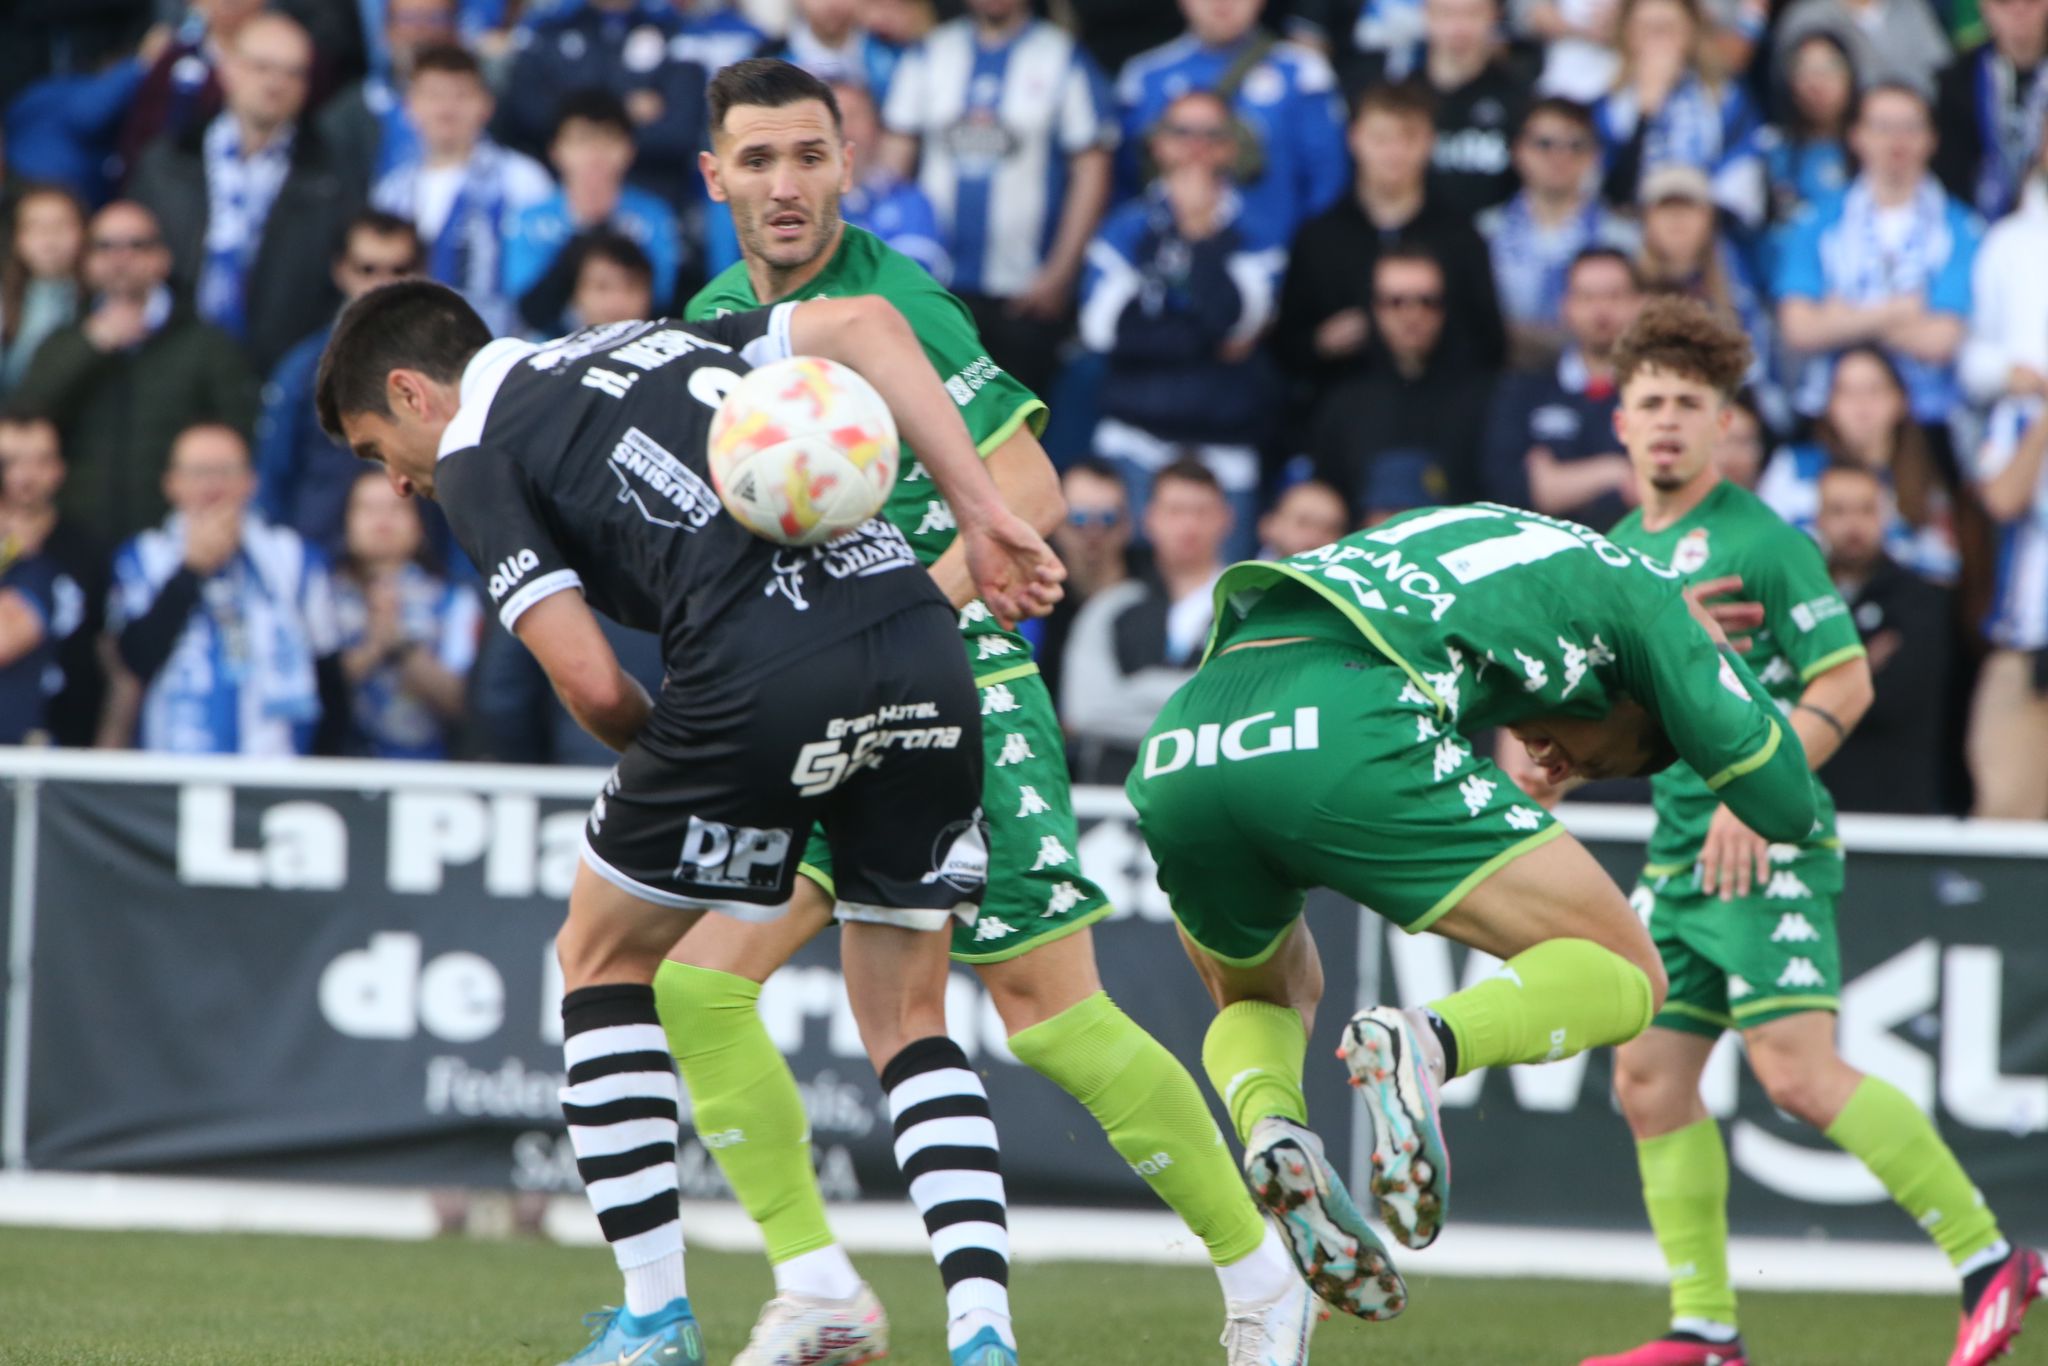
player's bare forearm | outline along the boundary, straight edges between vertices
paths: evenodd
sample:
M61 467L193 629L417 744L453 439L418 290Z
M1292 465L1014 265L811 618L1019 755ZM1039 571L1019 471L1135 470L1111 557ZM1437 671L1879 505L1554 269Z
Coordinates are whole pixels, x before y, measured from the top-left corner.
M536 659L565 708L582 728L615 751L627 749L646 722L652 706L644 688L621 668L591 609L576 591L559 591L531 605L518 618L512 629Z
M1874 685L1867 657L1859 656L1842 662L1816 677L1807 685L1789 718L1804 747L1810 768L1817 771L1838 749L1868 711L1875 697Z
M1048 535L1065 515L1066 507L1056 470L1035 436L1021 427L983 461L1008 508L1041 535ZM963 607L978 595L962 546L957 540L931 565L931 575L955 607Z
M2021 439L2013 456L1997 474L1978 485L1985 508L1994 519L2000 522L2012 522L2024 517L2031 507L2044 458L2048 453L2048 420L2035 420Z
M1967 336L1967 326L1962 318L1954 314L1930 312L1894 324L1884 330L1880 339L1895 349L1927 364L1945 365L1953 361Z
M587 694L572 696L557 687L557 694L580 727L614 751L622 752L631 745L646 723L652 708L651 700L642 685L631 676L620 670L613 686L600 702Z
M1860 306L1841 299L1788 298L1779 305L1780 330L1785 342L1796 350L1806 352L1828 351L1874 339L1883 331L1889 319L1881 308Z

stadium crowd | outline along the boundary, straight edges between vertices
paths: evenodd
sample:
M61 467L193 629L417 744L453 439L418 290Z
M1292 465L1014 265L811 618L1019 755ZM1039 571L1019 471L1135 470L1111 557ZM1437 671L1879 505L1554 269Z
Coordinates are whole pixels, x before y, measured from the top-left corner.
M1084 780L1119 780L1155 712L1201 657L1214 581L1232 559L1292 554L1408 508L1484 497L1610 527L1638 498L1613 430L1612 347L1649 294L1686 293L1741 322L1758 354L1724 470L1818 540L1872 656L1878 704L1824 775L1844 808L2048 819L2048 232L2048 0L1274 0L1060 0L1051 19L1000 0L580 0L111 0L15 6L0 61L5 229L0 263L0 739L183 752L598 761L525 653L478 606L493 567L464 563L433 506L408 502L323 436L312 414L313 373L338 303L388 280L422 273L460 289L499 333L540 336L673 310L739 255L730 218L698 176L709 74L742 56L781 55L835 84L855 153L844 215L928 268L969 307L994 359L1048 400L1069 511L1055 538L1072 574L1067 602L1033 629ZM658 686L654 644L619 631L615 646Z

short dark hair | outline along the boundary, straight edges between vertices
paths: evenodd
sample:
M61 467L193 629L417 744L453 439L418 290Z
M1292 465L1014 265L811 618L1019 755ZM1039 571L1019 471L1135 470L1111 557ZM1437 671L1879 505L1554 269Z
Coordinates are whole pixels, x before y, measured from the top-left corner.
M625 271L639 282L652 288L653 266L647 253L636 243L615 230L598 229L583 235L576 245L575 278L580 279L583 268L593 260L609 263Z
M1538 116L1550 116L1567 121L1589 133L1595 130L1596 124L1590 106L1566 97L1552 95L1535 100L1526 110L1516 129L1516 137L1524 135Z
M1197 485L1215 493L1220 499L1225 496L1219 480L1212 470L1199 459L1192 457L1183 457L1167 465L1153 477L1153 494L1155 498L1160 486L1172 480Z
M373 288L343 309L321 357L315 380L315 406L322 429L337 442L343 441L342 420L352 414L390 417L386 388L389 372L400 368L417 370L439 383L456 383L469 360L493 339L491 331L462 296L446 286L430 280L404 280Z
M431 72L469 76L481 84L487 84L480 61L469 49L458 43L442 42L423 45L416 51L412 66L413 75Z
M557 105L550 134L550 143L558 139L571 121L580 121L610 128L631 143L635 137L633 124L622 98L608 88L592 86L576 89L565 95Z
M1374 273L1383 265L1406 263L1427 265L1436 269L1441 279L1448 283L1448 274L1438 253L1425 243L1417 242L1398 242L1381 250L1374 261Z
M828 84L792 63L772 58L751 58L723 67L712 80L707 91L713 135L722 133L727 113L736 106L778 108L814 100L826 105L836 130L842 130L841 112L836 96Z
M1368 114L1374 112L1419 119L1433 125L1437 101L1431 88L1418 79L1383 82L1369 86L1358 97L1351 114L1351 124L1355 124Z
M1082 456L1074 460L1066 467L1064 474L1082 474L1103 480L1121 484L1125 481L1122 472L1108 460L1091 454Z
M1651 368L1710 386L1727 402L1739 391L1751 364L1752 352L1748 338L1739 328L1722 321L1706 305L1695 299L1664 296L1651 299L1616 345L1614 360L1616 388L1625 388L1640 370Z
M1634 259L1618 248L1607 246L1593 246L1582 249L1572 259L1567 268L1566 277L1567 283L1584 265L1605 262L1619 266L1628 277L1633 288L1639 293L1644 289L1644 283L1640 268Z
M344 259L356 234L365 233L378 237L405 237L412 242L412 262L416 268L423 260L424 248L415 224L405 217L374 208L367 208L357 212L348 222L337 246L336 259Z

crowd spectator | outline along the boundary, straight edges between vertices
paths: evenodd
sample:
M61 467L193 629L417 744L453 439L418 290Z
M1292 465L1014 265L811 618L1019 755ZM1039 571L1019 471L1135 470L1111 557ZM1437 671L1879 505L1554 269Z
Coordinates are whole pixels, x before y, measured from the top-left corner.
M1967 744L1970 771L1976 791L1975 816L1998 819L2048 820L2048 457L2048 401L2038 394L2013 395L1995 406L1973 470L1976 489L1997 528L1999 572L1984 631L1991 648L1979 674Z
M677 32L668 45L671 57L714 74L725 66L759 55L770 45L766 35L732 0L673 0L677 18Z
M1499 47L1500 0L1424 0L1425 43L1415 78L1431 92L1433 106L1432 195L1445 207L1466 217L1508 199L1517 189L1510 144L1532 98L1527 80L1504 60ZM1389 79L1387 73L1368 70L1373 81Z
M673 51L677 39L683 37L683 23L669 5L642 5L633 0L585 0L559 7L518 31L519 49L503 84L505 98L497 130L505 144L534 158L544 155L563 101L572 91L606 89L621 97L633 125L637 153L633 165L633 180L677 207L700 202L695 157L708 144L707 69Z
M1717 445L1716 462L1723 477L1745 489L1756 490L1769 450L1769 430L1753 393L1745 388L1730 406L1730 420Z
M1697 299L1749 337L1754 356L1748 382L1778 413L1780 426L1790 419L1772 370L1775 323L1745 257L1723 232L1707 175L1692 166L1674 163L1657 168L1644 178L1640 187L1642 242L1637 264L1646 291L1671 293Z
M1936 815L1951 784L1950 749L1941 719L1950 716L1956 668L1956 611L1954 595L1896 562L1887 553L1890 492L1876 471L1861 464L1837 464L1823 471L1818 482L1818 508L1813 530L1822 544L1830 573L1865 644L1875 685L1875 701L1821 773L1842 810Z
M1213 93L1193 90L1171 104L1149 140L1159 175L1142 197L1111 214L1090 250L1079 325L1083 343L1107 357L1108 372L1094 447L1123 471L1133 503L1146 503L1152 475L1189 452L1210 469L1241 523L1233 554L1249 554L1261 475L1261 444L1271 435L1277 387L1256 342L1272 315L1281 247L1259 237L1228 177L1232 151L1229 108Z
M1590 105L1610 91L1621 68L1616 42L1620 0L1525 0L1517 7L1519 25L1542 43L1542 65L1537 84L1539 93Z
M266 524L252 509L255 481L244 439L231 428L209 424L188 428L173 442L163 482L171 517L126 542L116 555L108 621L118 655L100 744L188 754L284 755L338 752L349 710L337 652L334 592L322 557L292 531Z
M1820 504L1820 477L1834 464L1851 464L1874 471L1891 491L1883 544L1887 555L1907 569L1939 584L1954 585L1962 569L1953 502L1940 464L1923 429L1913 421L1902 379L1888 356L1879 348L1862 344L1843 353L1835 365L1826 410L1813 424L1811 438L1777 452L1758 483L1758 495L1789 523L1814 532Z
M1128 496L1120 472L1112 465L1094 457L1082 457L1066 469L1060 478L1067 514L1049 537L1068 572L1065 595L1045 619L1034 653L1053 697L1059 697L1065 649L1077 611L1094 595L1129 578L1133 529Z
M1781 75L1781 118L1777 127L1764 130L1759 139L1764 155L1773 221L1784 222L1806 206L1837 196L1852 177L1846 136L1857 97L1855 73L1845 41L1830 30L1814 30L1790 49L1788 66Z
M1078 38L1098 67L1107 72L1120 72L1129 61L1174 39L1183 29L1183 16L1177 7L1152 0L1065 0L1065 8L1071 13ZM1305 8L1316 0L1295 0L1296 8Z
M175 139L162 139L147 149L131 180L131 194L154 212L171 253L179 285L193 295L200 316L242 342L255 367L265 370L334 311L338 299L326 274L305 264L330 258L342 227L362 202L363 188L324 146L316 130L302 122L313 55L310 39L296 22L280 14L264 14L239 27L219 68L226 106L212 121Z
M913 174L936 210L952 269L951 289L968 307L993 359L1035 392L1048 391L1072 312L1084 253L1109 204L1118 124L1111 94L1099 69L1066 31L1032 16L1029 0L967 0L967 16L941 26L903 58L894 75L883 115L888 131L886 158L899 175Z
M1230 111L1246 217L1281 242L1341 195L1347 178L1343 113L1330 66L1321 54L1292 42L1281 42L1257 27L1260 0L1178 0L1189 29L1180 38L1131 59L1117 76L1117 97L1123 113L1124 183L1132 187L1145 178L1139 164L1153 131L1182 92L1208 89L1223 99Z
M887 245L918 262L942 285L952 280L954 268L932 202L916 182L896 172L886 156L878 111L869 88L854 83L833 86L848 147L847 158L851 187L841 198L840 210L846 222L875 234Z
M317 368L332 328L329 322L299 341L276 366L263 390L255 441L258 507L269 523L290 529L335 561L344 550L344 514L350 489L362 467L353 454L327 436L316 419L313 395ZM363 210L347 226L329 272L340 298L352 301L376 286L419 274L424 264L419 238L409 222L377 210Z
M11 662L0 668L0 717L12 717L20 707L19 727L0 721L0 735L13 734L14 741L39 728L57 745L91 744L104 691L104 675L98 656L98 641L109 580L107 549L58 512L57 500L66 472L55 426L44 420L0 419L0 563L0 582L19 589L24 604L35 608L34 632L27 617L11 613L0 654Z
M1466 361L1485 369L1499 368L1506 356L1506 339L1485 242L1464 217L1431 201L1425 188L1433 136L1430 96L1418 86L1405 84L1370 87L1359 100L1347 133L1357 166L1352 191L1302 228L1291 248L1275 332L1275 344L1284 366L1317 399L1339 380L1362 369L1369 353L1372 264L1381 250L1397 244L1426 246L1438 255L1450 283L1446 301L1445 345Z
M1353 525L1345 497L1334 487L1321 479L1306 478L1289 485L1258 522L1259 559L1282 560L1331 543L1342 537Z
M680 236L676 215L658 195L626 183L635 153L632 124L622 101L610 91L594 89L571 93L558 112L548 153L561 187L546 198L515 213L504 252L504 291L517 302L520 319L530 329L550 336L560 333L569 296L574 292L574 269L564 258L580 236L602 229L629 238L652 264L654 300L664 310L675 304L679 269Z
M1815 414L1826 399L1830 355L1857 343L1876 342L1893 355L1906 385L1915 421L1943 429L1960 396L1954 368L1971 302L1971 265L1980 231L1969 208L1947 195L1928 170L1935 142L1926 98L1909 86L1881 82L1864 92L1849 136L1861 171L1842 195L1813 206L1788 225L1777 266L1778 321L1785 346L1810 357L1794 399L1801 413Z
M1552 363L1564 345L1561 310L1568 268L1582 250L1600 245L1634 253L1640 240L1637 226L1604 203L1596 192L1594 172L1599 160L1599 147L1590 111L1584 106L1555 96L1531 104L1514 139L1513 164L1521 188L1510 200L1481 214L1476 224L1488 247L1501 310L1508 331L1512 364L1525 369Z
M1948 62L1952 49L1947 35L1928 0L1795 0L1778 19L1774 39L1775 65L1784 70L1788 53L1808 34L1817 30L1835 33L1847 43L1860 87L1896 80L1931 93L1938 72Z
M408 111L421 142L415 159L401 163L376 184L371 197L375 207L413 222L427 248L427 275L460 291L495 333L517 331L517 308L502 286L504 244L521 212L554 194L553 181L537 162L486 137L495 103L476 57L459 46L438 46L419 52L407 94Z
M241 347L175 299L169 285L171 257L152 214L138 203L117 200L96 214L89 225L85 271L92 306L80 320L50 334L9 399L9 412L51 418L72 464L59 501L65 516L110 545L162 518L161 471L174 435L197 422L218 422L246 432L254 422L257 388Z
M125 55L115 54L99 66L74 65L68 70L54 71L4 103L12 172L23 179L61 186L93 204L108 198L120 164L115 150L120 127L151 65L171 39L170 30L158 25L149 30L138 50Z
M1390 452L1374 464L1365 492L1365 512L1358 525L1369 528L1378 526L1394 516L1420 508L1439 505L1445 500L1446 492L1440 469L1423 454L1415 451Z
M13 200L4 260L0 265L0 399L4 399L25 373L38 348L53 332L74 321L83 302L83 268L85 241L85 209L69 191L53 186L30 186Z
M417 503L399 494L383 471L363 470L347 497L345 551L333 579L340 666L351 691L353 728L350 747L374 758L443 759L450 753L450 736L464 714L466 678L475 658L483 618L476 595L430 571L423 561L427 543Z
M574 284L565 322L572 328L603 326L656 316L653 266L645 254L633 240L609 231L598 231L581 237L572 250Z
M2044 138L2033 173L2028 177L2016 208L1988 230L1974 263L1968 338L1960 355L1959 374L1969 397L1980 403L1992 403L2005 396L2048 397L2048 299L2048 138Z
M1227 560L1223 548L1231 529L1232 509L1213 473L1196 461L1180 461L1158 472L1144 511L1144 530L1153 555L1152 572L1094 592L1076 615L1065 653L1060 705L1075 759L1077 781L1120 783L1134 762L1146 731L1167 699L1192 674L1206 646L1213 618L1213 591Z
M1622 0L1619 25L1622 66L1613 88L1595 105L1595 121L1605 152L1606 194L1622 204L1637 199L1643 178L1672 162L1696 168L1710 176L1715 202L1748 229L1762 227L1768 205L1757 114L1741 84L1719 76L1706 62L1706 22L1699 0Z
M1940 74L1936 103L1936 173L1949 193L1989 219L2008 213L2019 200L2024 183L2041 156L2048 119L2048 4L2040 0L1983 0L1980 13L1989 38L1979 46L1957 56Z
M263 11L263 0L191 0L171 41L156 52L128 109L116 145L123 166L133 168L149 145L163 138L175 140L209 124L223 107L219 68L227 48L243 25Z
M1379 460L1398 453L1417 454L1437 470L1441 484L1460 498L1477 495L1479 454L1493 378L1443 346L1447 282L1442 264L1423 246L1398 246L1382 252L1373 265L1371 306L1372 358L1364 373L1334 388L1317 415L1312 449L1319 474L1343 494L1355 515L1366 511L1373 468Z
M1568 273L1563 311L1568 346L1554 366L1506 375L1492 400L1482 454L1481 487L1494 500L1576 520L1602 531L1617 522L1637 498L1631 465L1612 432L1616 401L1613 350L1643 303L1639 275L1627 256L1610 248L1589 248L1576 259Z
M470 738L467 751L471 756L506 763L580 765L605 768L617 763L619 755L582 728L560 702L538 662L517 637L493 620L484 625L475 663L469 679L468 702ZM625 672L652 696L658 695L665 679L660 641L654 634L625 628L598 613L597 626Z
M772 54L800 67L830 84L859 84L874 92L878 104L885 99L901 51L864 25L861 0L794 0L788 30L781 48Z
M321 135L356 180L373 186L398 165L417 156L418 137L406 108L406 94L420 51L458 42L458 9L456 0L390 0L382 6L383 22L380 58L365 77L327 102L317 118Z

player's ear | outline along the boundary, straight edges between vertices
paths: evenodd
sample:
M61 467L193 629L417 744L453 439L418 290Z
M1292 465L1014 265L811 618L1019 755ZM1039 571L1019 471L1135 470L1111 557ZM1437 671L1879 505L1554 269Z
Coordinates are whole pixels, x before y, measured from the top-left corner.
M1614 435L1625 447L1628 439L1627 409L1625 403L1617 402L1611 418L1611 424Z
M853 155L857 144L850 140L845 140L842 144L841 169L838 190L841 195L850 194L853 189Z
M722 203L727 201L727 196L721 182L719 161L715 154L709 151L700 151L698 158L698 167L709 197L714 202Z

